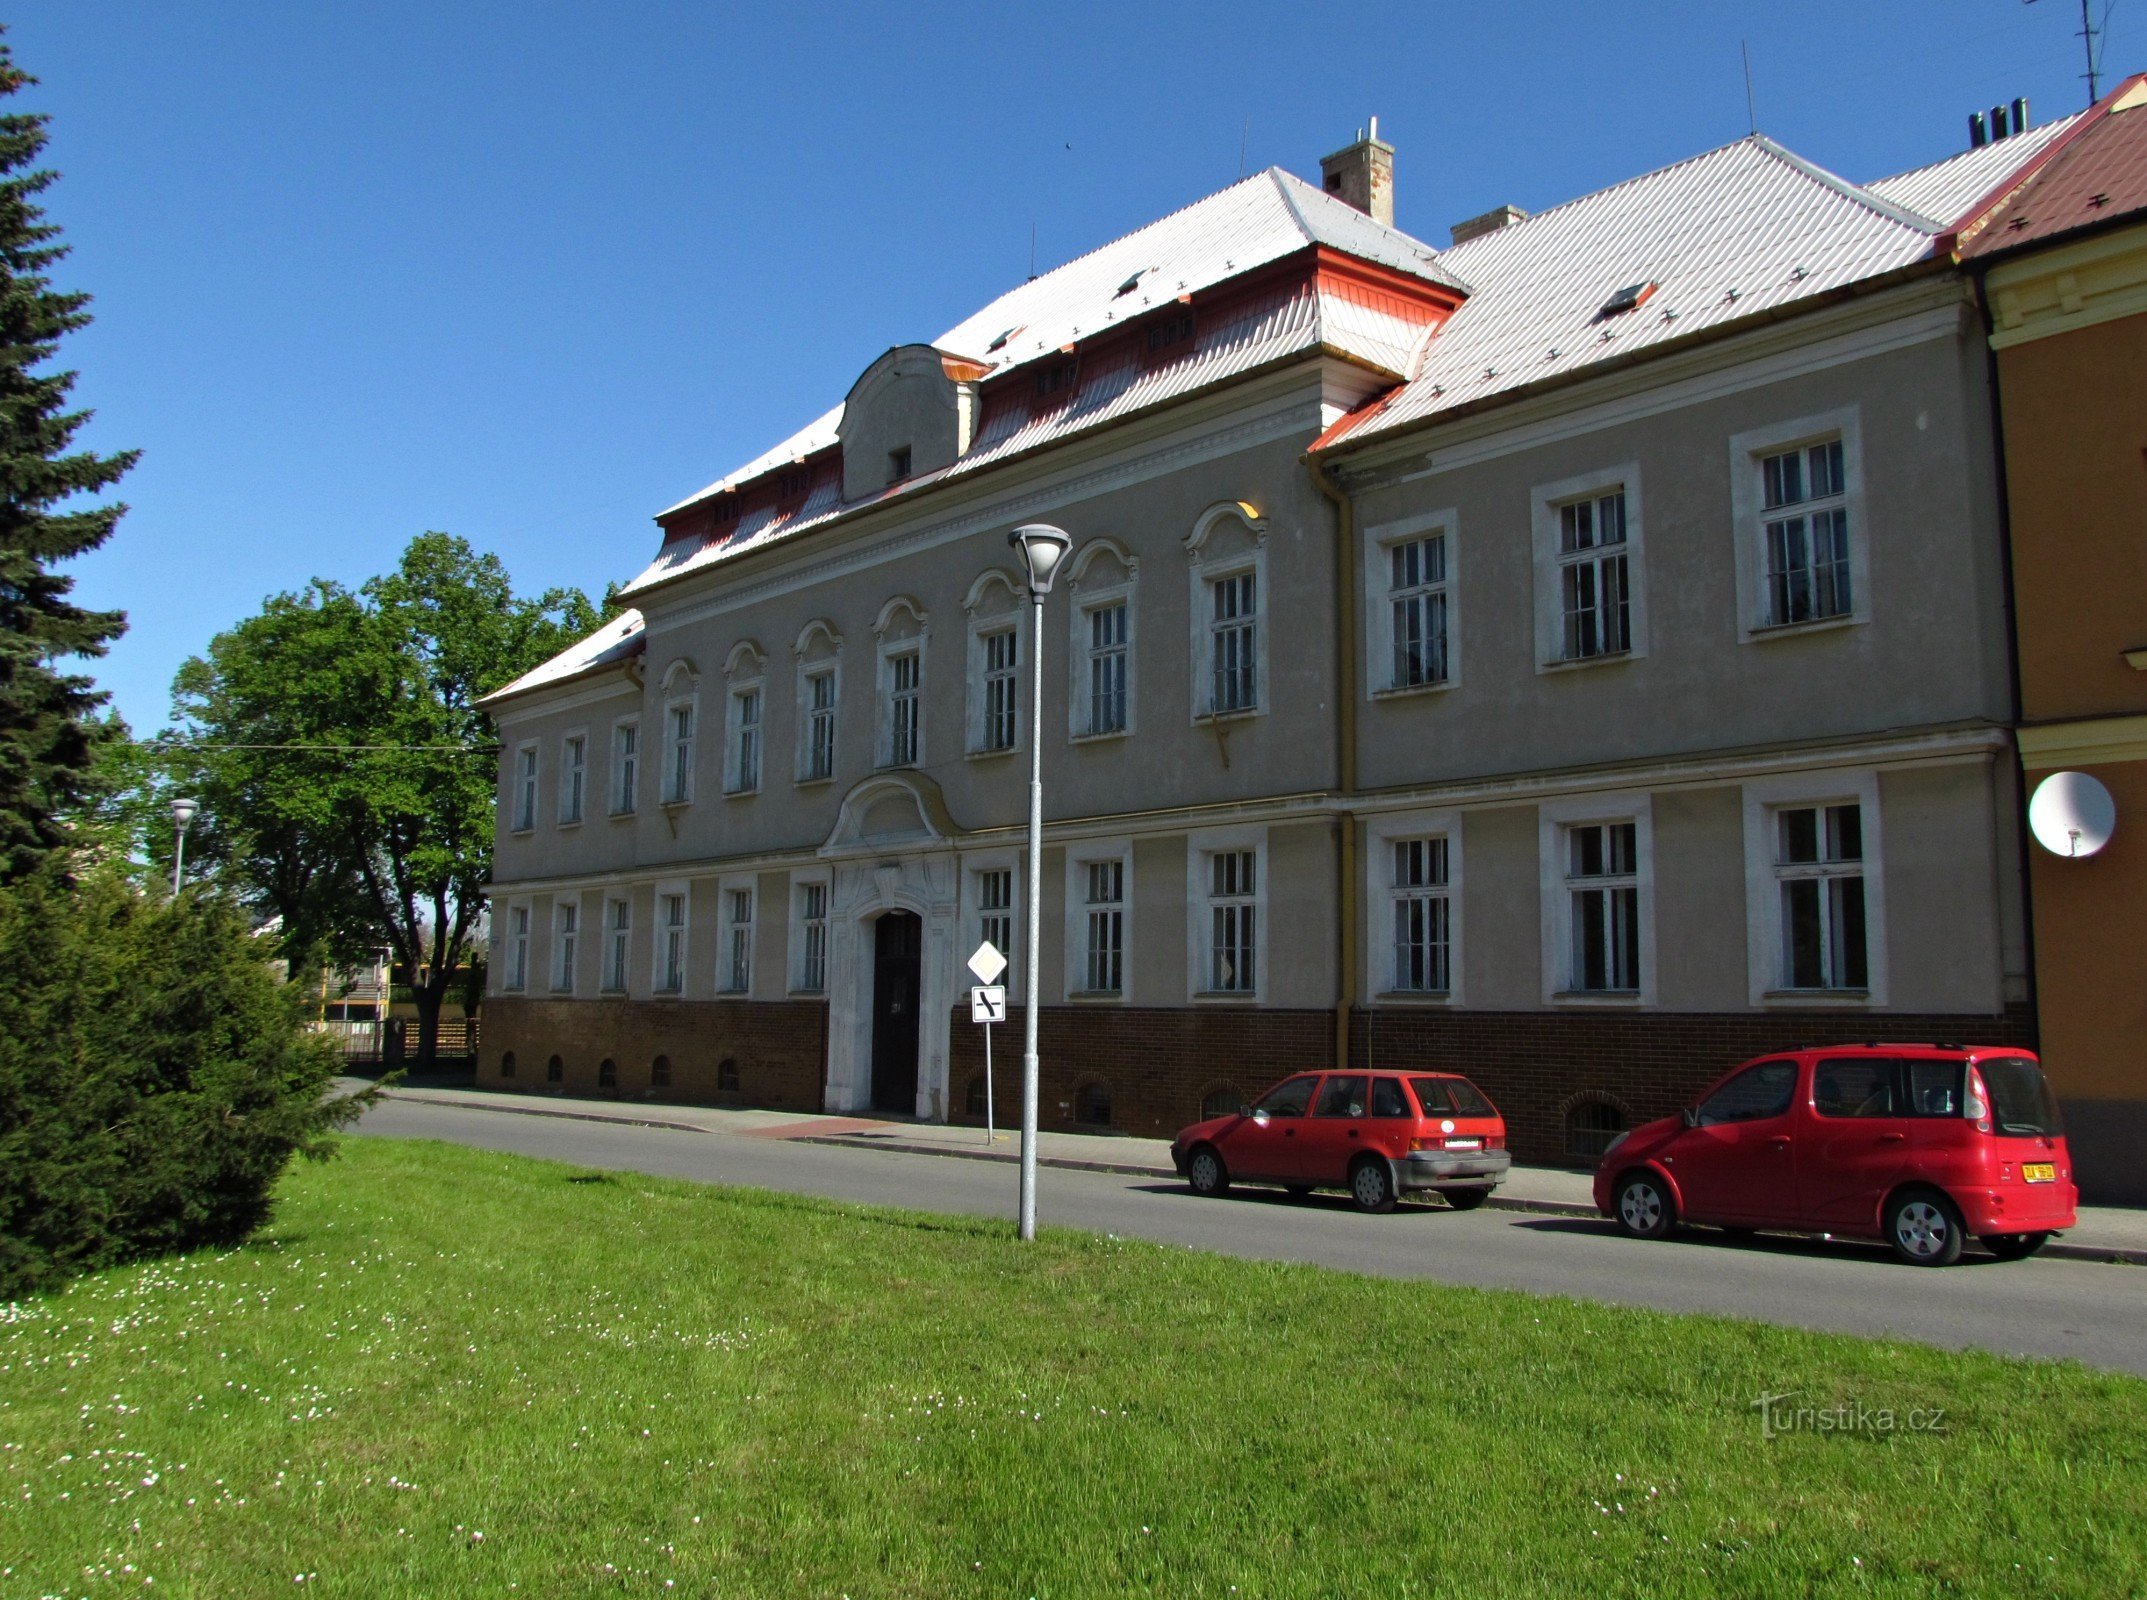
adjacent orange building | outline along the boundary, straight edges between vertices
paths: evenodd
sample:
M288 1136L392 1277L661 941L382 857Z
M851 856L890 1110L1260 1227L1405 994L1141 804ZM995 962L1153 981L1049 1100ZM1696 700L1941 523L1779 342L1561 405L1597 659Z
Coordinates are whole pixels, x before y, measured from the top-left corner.
M2028 847L2033 957L2043 1059L2064 1105L2084 1198L2147 1203L2147 720L2147 74L2130 78L2070 129L1962 236L1962 262L1982 280L1996 367L2009 517L2018 673L2020 762L2029 795L2060 771L2087 774L2115 801L2108 844L2091 855L2064 856L2038 842Z

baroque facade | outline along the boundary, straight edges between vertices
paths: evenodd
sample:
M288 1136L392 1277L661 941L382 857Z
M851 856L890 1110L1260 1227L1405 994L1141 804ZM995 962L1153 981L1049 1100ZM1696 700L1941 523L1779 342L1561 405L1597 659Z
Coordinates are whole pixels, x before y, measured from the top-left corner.
M1953 251L1963 219L2067 129L2059 122L1861 187L1756 136L1532 216L1501 206L1437 250L1392 228L1392 151L1375 133L1325 161L1323 189L1271 169L1021 286L932 342L890 349L826 417L660 515L661 550L623 592L633 610L489 700L503 740L485 1084L982 1121L981 1039L967 1017L965 958L987 937L1013 958L1013 1010L1040 1005L1046 1125L1157 1134L1333 1058L1466 1070L1502 1105L1520 1160L1587 1160L1619 1127L1672 1110L1728 1064L1782 1043L1903 1037L2032 1043L2004 551L1983 314ZM1039 994L1020 990L1029 741L1041 740L1046 800ZM1074 543L1036 639L1006 533L1040 519ZM1027 673L1042 660L1045 715L1031 727Z

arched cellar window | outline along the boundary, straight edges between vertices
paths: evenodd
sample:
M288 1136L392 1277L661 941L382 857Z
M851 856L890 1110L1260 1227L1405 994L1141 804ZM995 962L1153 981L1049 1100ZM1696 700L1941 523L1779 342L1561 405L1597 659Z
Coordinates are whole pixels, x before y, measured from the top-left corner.
M1595 1165L1611 1144L1627 1127L1625 1115L1617 1106L1601 1100L1586 1100L1571 1108L1566 1115L1566 1158L1577 1164Z
M736 1091L741 1088L741 1071L733 1058L723 1058L718 1065L716 1086L718 1090Z
M1200 1110L1201 1120L1233 1114L1245 1103L1245 1097L1235 1085L1219 1085L1209 1089L1203 1097Z
M618 1082L617 1066L613 1059L605 1058L600 1064L598 1071L598 1087L605 1089L616 1089Z
M502 1078L514 1078L516 1071L516 1060L515 1053L511 1050L504 1053L500 1062L499 1072Z
M980 1118L986 1115L986 1102L985 1081L982 1073L971 1077L968 1082L965 1099L965 1115Z
M1108 1085L1100 1081L1093 1081L1082 1086L1075 1095L1075 1120L1083 1125L1111 1126L1111 1093Z
M667 1055L657 1055L651 1065L650 1080L652 1088L668 1088L671 1084L671 1064Z
M556 1083L563 1081L564 1071L563 1058L555 1053L548 1060L546 1073L547 1081Z

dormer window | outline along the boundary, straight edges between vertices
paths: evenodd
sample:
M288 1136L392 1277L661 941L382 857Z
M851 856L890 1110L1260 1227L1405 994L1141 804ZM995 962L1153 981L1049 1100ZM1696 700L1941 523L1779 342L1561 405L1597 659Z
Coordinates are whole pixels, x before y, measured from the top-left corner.
M1116 290L1116 296L1121 297L1131 294L1137 289L1146 275L1155 269L1151 267L1140 269L1127 278Z
M740 512L740 496L734 491L719 496L712 509L712 520L718 528L729 528L737 523Z
M1656 292L1659 286L1655 281L1644 281L1623 287L1614 293L1598 312L1598 320L1610 318L1636 309L1647 302Z
M1039 367L1034 374L1034 398L1039 401L1055 400L1063 396L1070 396L1074 388L1077 374L1077 362L1073 360L1059 360Z
M910 477L912 473L913 452L910 446L905 445L890 451L888 457L888 483L892 485Z
M1024 329L1020 326L1016 326L1008 329L997 335L989 344L987 348L987 353L994 353L1006 347L1011 340Z
M1150 357L1177 353L1192 342L1194 327L1193 311L1181 305L1151 323L1147 331L1146 348Z
M811 481L810 469L803 466L782 469L776 474L775 483L777 499L785 501L801 499L808 493Z

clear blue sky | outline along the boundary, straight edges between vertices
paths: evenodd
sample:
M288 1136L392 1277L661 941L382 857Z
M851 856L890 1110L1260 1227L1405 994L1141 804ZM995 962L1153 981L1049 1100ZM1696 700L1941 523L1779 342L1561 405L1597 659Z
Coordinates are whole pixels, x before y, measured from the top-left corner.
M108 547L77 565L81 599L130 613L130 633L94 671L138 732L162 725L174 668L267 595L321 574L354 583L390 565L412 534L444 528L502 555L520 588L626 577L654 550L652 513L765 448L837 401L863 366L891 343L932 337L1028 272L1049 267L1232 181L1267 164L1309 175L1373 113L1397 149L1397 222L1435 244L1451 222L1508 201L1534 210L1741 136L1748 126L1739 41L1749 41L1759 126L1813 161L1862 180L1960 149L1968 110L2025 93L2039 122L2084 103L2076 0L1747 0L1365 5L1345 3L759 6L561 3L28 0L10 10L16 59L43 82L23 98L54 117L48 207L74 248L60 281L94 294L97 323L63 350L95 415L86 443L146 452L120 492L133 508ZM2117 7L2105 57L2111 76L2134 67L2139 18Z

